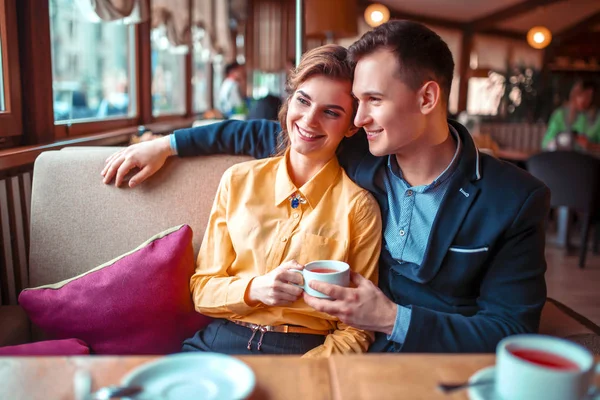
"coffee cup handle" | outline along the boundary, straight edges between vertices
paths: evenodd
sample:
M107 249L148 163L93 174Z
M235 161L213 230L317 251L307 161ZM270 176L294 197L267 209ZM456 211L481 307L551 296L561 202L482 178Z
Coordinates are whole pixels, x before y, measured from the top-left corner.
M305 288L306 282L302 270L293 269L289 269L289 271L300 274L302 277L303 283L304 284L300 285L290 282L289 283L293 285L302 288L303 290L307 290Z

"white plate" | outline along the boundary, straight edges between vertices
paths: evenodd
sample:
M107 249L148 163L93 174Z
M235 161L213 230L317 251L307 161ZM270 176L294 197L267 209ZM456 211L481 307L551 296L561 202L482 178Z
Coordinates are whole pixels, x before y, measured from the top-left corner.
M212 353L181 353L167 356L141 366L132 371L122 379L122 385L138 385L143 387L144 391L132 399L189 400L229 400L246 398L251 394L255 384L255 376L252 370L245 364L237 359L227 355Z

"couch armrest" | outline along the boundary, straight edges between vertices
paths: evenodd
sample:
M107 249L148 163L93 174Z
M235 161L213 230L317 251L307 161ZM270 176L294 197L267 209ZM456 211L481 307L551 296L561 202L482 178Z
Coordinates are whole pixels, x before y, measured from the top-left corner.
M6 346L27 343L31 341L30 326L30 322L24 310L19 306L8 305L4 306L0 306L0 346Z

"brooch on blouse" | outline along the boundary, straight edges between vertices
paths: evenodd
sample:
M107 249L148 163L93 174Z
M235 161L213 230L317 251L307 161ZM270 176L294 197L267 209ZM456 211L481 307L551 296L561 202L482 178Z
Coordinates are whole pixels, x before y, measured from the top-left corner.
M300 204L305 204L306 202L306 200L304 198L303 199L299 193L296 193L292 195L289 199L291 203L291 207L294 209L298 208Z

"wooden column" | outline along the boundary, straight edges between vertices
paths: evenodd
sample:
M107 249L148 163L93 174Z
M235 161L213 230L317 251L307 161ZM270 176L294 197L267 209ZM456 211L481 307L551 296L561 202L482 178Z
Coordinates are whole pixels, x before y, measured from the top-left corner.
M463 31L463 36L459 64L459 74L460 78L459 83L458 112L466 111L467 107L468 81L470 74L470 56L473 46L473 32L469 29Z
M53 87L51 45L49 7L49 1L31 0L18 0L17 5L17 24L19 35L19 49L21 76L24 144L42 144L54 142Z
M152 114L152 82L151 59L151 44L150 40L151 22L147 21L136 25L136 67L137 99L138 124L142 125L150 123L153 119Z

